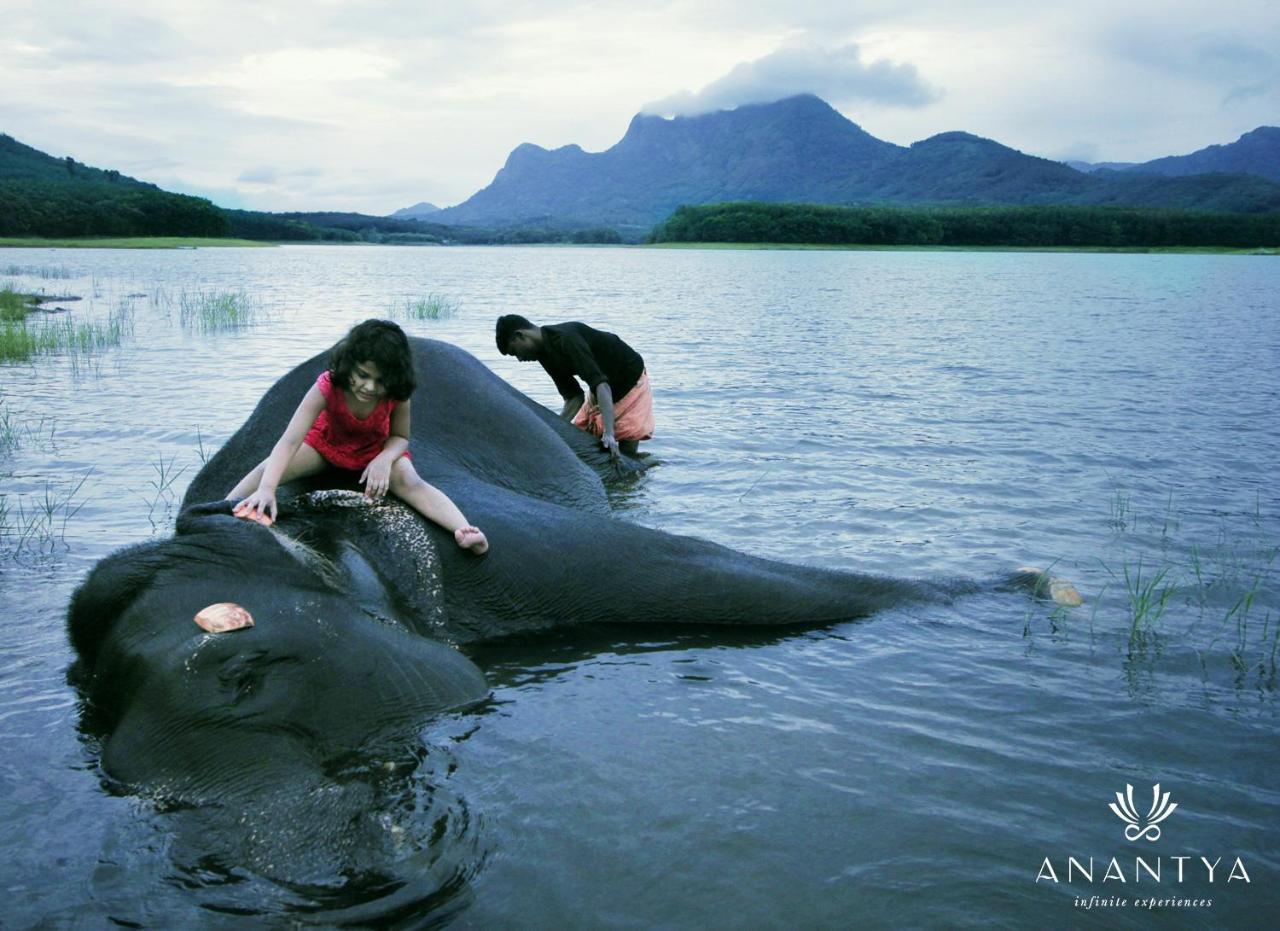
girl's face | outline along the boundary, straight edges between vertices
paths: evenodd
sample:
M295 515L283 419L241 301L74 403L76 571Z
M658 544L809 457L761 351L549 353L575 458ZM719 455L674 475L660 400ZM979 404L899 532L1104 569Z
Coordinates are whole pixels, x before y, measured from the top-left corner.
M352 370L350 389L353 395L360 401L366 403L376 402L386 394L386 388L383 381L383 374L377 364L371 361L364 361L356 364Z

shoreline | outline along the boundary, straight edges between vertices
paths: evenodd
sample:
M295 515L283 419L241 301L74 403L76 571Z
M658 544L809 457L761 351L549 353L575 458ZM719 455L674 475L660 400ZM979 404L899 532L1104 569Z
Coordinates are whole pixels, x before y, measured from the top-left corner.
M271 247L277 244L272 242L204 237L140 237L66 238L48 239L33 237L0 238L0 248L104 248L127 249L176 249L242 247Z
M685 250L866 251L1050 253L1182 254L1280 256L1280 247L1142 246L1023 246L999 245L862 244L719 242L603 243L580 244L557 242L538 243L483 243L484 248L523 247L624 248ZM0 248L36 248L59 249L82 248L123 249L267 248L289 245L389 246L419 249L419 244L324 241L271 241L200 237L39 238L35 237L0 237ZM461 244L433 244L440 248L455 248Z
M1014 246L1008 245L838 244L829 244L701 242L665 242L641 245L645 248L665 249L836 251L907 251L930 252L1087 253L1152 254L1280 255L1280 247L1255 247L1251 248L1192 246L1135 246L1123 247L1101 246Z

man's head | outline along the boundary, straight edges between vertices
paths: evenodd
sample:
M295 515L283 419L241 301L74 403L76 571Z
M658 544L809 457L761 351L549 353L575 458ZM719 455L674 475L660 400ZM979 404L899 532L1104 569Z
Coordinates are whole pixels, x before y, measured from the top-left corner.
M521 315L509 314L498 318L495 331L495 340L498 350L505 355L513 355L522 361L535 361L541 349L542 339L540 328Z

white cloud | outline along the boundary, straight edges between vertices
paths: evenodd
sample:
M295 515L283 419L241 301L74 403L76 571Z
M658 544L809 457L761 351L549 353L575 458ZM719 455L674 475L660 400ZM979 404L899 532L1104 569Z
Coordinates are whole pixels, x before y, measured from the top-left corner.
M858 46L854 43L831 49L806 44L787 46L754 61L738 64L728 73L695 93L682 92L646 105L643 111L661 116L690 115L749 104L766 103L803 93L816 94L834 105L867 103L918 108L939 99L940 94L921 79L914 65L883 60L864 63Z
M823 97L873 134L904 145L944 130L965 129L1036 154L1094 151L1099 160L1138 161L1232 140L1280 114L1280 6L1266 0L1239 0L1207 7L1196 0L1086 0L1050 6L1005 0L956 4L939 0L816 0L802 4L772 0L655 0L474 0L466 4L430 4L415 0L130 0L129 4L65 0L7 0L0 42L0 130L45 151L168 185L263 209L349 209L382 214L418 201L455 204L489 182L516 144L527 141L551 148L573 143L595 152L614 144L645 100L676 108L731 106L755 97L810 91Z

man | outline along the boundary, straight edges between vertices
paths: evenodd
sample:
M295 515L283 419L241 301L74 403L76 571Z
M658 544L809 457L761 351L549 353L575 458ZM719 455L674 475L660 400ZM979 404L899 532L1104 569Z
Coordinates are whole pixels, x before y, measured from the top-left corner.
M501 354L515 356L521 361L538 361L552 378L564 402L560 417L597 436L615 462L621 453L634 456L639 441L650 439L654 428L651 394L643 358L613 333L600 331L577 321L538 327L523 316L512 314L500 317L496 324L496 345ZM584 393L578 378L587 384L590 393Z

